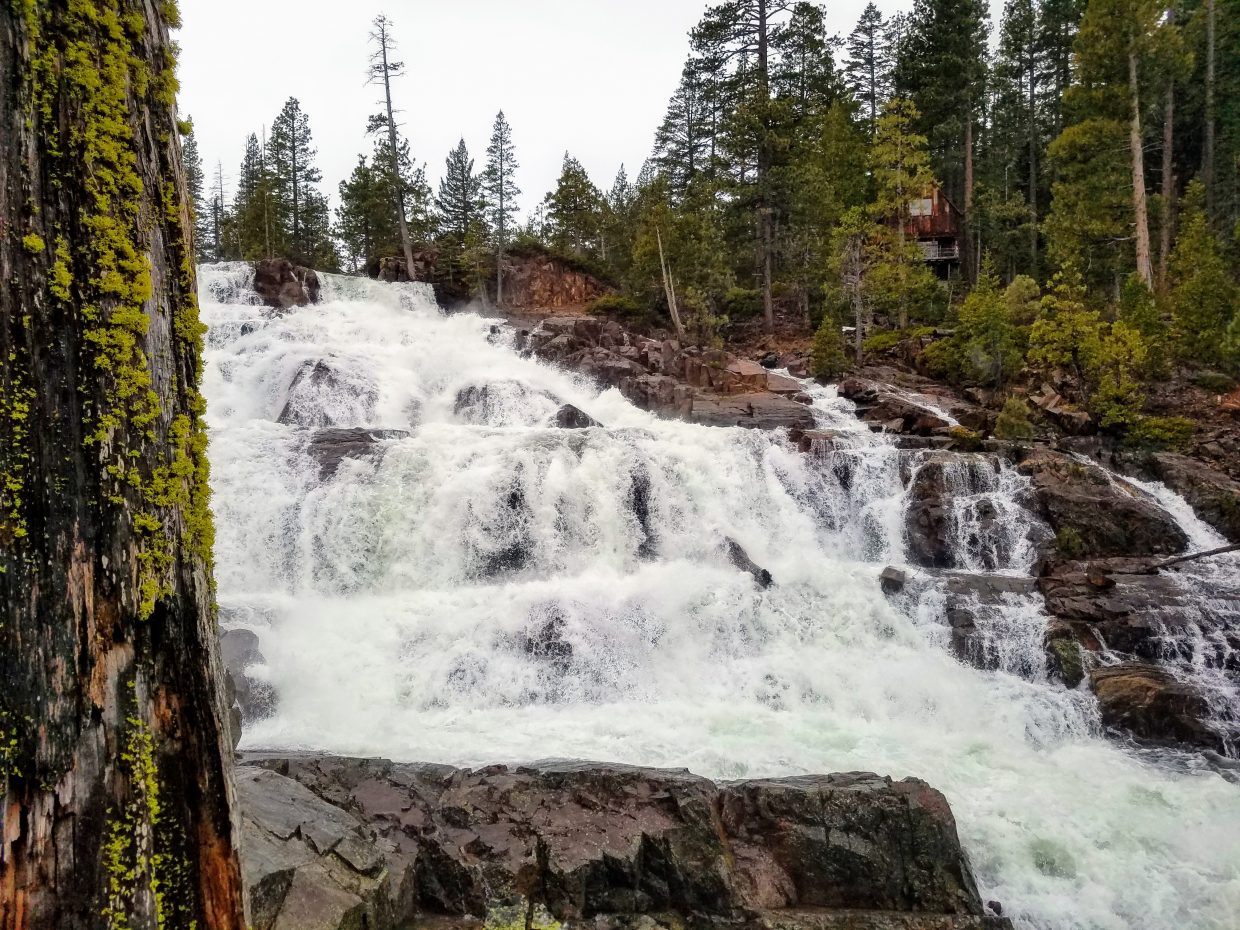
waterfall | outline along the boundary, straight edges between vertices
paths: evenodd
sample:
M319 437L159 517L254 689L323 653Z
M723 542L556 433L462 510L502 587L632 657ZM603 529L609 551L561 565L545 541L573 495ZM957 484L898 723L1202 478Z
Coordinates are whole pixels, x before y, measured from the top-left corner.
M1047 681L1042 653L1043 602L1024 584L1041 527L1025 505L1026 481L998 460L903 451L859 422L833 388L807 385L824 438L805 454L782 434L663 421L573 375L516 353L504 328L475 314L442 315L428 288L325 276L321 304L280 314L253 304L245 265L217 265L201 271L219 587L222 626L254 631L265 661L251 670L276 696L273 714L248 726L243 745L473 765L567 757L687 769L721 779L859 770L924 778L948 795L985 897L998 898L1019 927L1090 930L1232 928L1240 906L1240 790L1187 754L1138 752L1102 736L1092 696ZM886 597L878 584L883 567L910 561L905 526L909 484L937 456L954 494L947 532L954 565L946 572L913 571L905 592ZM947 604L975 612L977 667L958 660ZM767 590L729 561L729 538L775 578ZM603 425L579 431L552 426L562 404L573 404ZM992 597L957 591L963 572L993 580ZM325 460L323 450L347 439L350 453Z

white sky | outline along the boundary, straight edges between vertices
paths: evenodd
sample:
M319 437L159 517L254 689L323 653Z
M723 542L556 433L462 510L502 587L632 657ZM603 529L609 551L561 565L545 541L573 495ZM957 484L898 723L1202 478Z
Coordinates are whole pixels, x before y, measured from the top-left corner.
M633 179L645 160L688 51L687 34L709 4L702 0L352 0L181 0L180 111L193 117L208 183L221 159L227 184L236 175L246 136L271 122L288 96L297 96L311 120L325 191L336 205L338 182L350 173L358 155L371 149L363 134L368 114L379 112L379 89L365 85L370 23L380 11L391 17L407 73L394 87L394 97L416 161L427 164L428 178L436 189L445 156L463 135L480 171L494 116L502 107L514 129L523 209L532 209L554 184L566 149L582 162L598 186L608 190L622 162ZM829 27L846 36L865 5L865 0L835 0L829 3ZM879 0L885 14L912 7L911 0Z

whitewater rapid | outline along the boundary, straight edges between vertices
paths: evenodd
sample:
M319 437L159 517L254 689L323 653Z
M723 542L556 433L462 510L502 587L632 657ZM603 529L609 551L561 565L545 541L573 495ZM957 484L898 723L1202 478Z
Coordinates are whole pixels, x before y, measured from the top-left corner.
M1019 927L1094 930L1234 930L1240 910L1240 789L1187 755L1138 753L1102 737L1091 696L1046 681L1040 599L1012 594L988 618L999 670L984 672L960 663L949 650L941 581L916 572L905 596L885 598L877 578L885 565L905 563L905 485L925 460L867 432L832 388L813 387L815 414L838 438L829 456L803 455L780 434L663 421L573 375L518 354L495 322L472 314L442 315L427 288L325 276L322 304L280 315L252 304L245 265L201 268L203 316L210 327L206 363L221 622L257 633L265 663L251 670L275 690L277 711L247 728L242 746L309 750L465 765L565 757L688 769L722 779L857 770L923 778L948 795L985 898L998 899ZM1006 467L987 476L952 475L967 485L951 527L962 567L1016 576L1029 572L1038 525L1021 505L1024 479ZM307 446L323 426L401 430L326 478ZM737 540L777 582L765 592L728 561L725 538ZM583 409L604 427L571 432L548 425L564 402ZM983 521L981 499L1001 516Z

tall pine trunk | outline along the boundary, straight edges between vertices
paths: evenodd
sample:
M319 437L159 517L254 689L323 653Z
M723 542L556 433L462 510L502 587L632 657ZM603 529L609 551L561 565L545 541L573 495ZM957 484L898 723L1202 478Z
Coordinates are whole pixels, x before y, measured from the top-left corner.
M382 69L388 132L391 149L393 181L397 194L398 221L404 255L407 278L412 281L414 276L414 261L412 245L406 217L406 205L404 185L400 172L400 164L398 143L390 83L390 63L388 57L388 45L385 37L381 45Z
M758 0L758 50L759 84L762 130L758 153L757 179L759 191L759 214L762 260L762 272L764 323L766 332L773 333L775 324L773 301L773 256L774 248L773 213L769 188L769 173L771 165L770 136L771 132L770 117L769 48L767 0Z
M1174 152L1175 89L1173 81L1168 81L1164 111L1160 219L1160 244L1158 274L1158 286L1161 291L1166 291L1173 236L1175 195Z
M963 215L965 254L963 265L965 278L970 283L976 280L976 262L974 254L973 206L974 194L974 135L972 103L970 99L965 117L964 142L964 206Z
M1153 279L1144 160L1143 143L1140 114L1139 71L1137 50L1134 46L1128 53L1130 116L1129 142L1132 176L1135 235L1136 267L1137 274L1147 287L1153 288Z
M1039 249L1038 162L1038 147L1039 137L1037 121L1037 101L1036 97L1037 81L1036 59L1032 35L1026 45L1028 97L1028 138L1029 164L1028 195L1031 225L1030 240L1030 272L1034 279L1038 279Z
M1216 85L1216 0L1206 0L1206 49L1204 145L1202 171L1203 180L1206 190L1207 215L1213 220L1216 197L1215 149L1216 117L1215 101Z
M0 833L0 930L244 930L232 772L210 581L211 532L200 383L201 352L191 225L174 108L173 49L163 17L171 5L147 0L0 4L0 368L0 783L5 794Z

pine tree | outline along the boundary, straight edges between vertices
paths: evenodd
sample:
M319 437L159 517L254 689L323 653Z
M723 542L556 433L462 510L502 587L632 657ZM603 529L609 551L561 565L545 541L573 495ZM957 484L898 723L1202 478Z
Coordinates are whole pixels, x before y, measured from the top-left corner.
M994 432L995 438L1008 441L1033 439L1035 435L1035 430L1030 418L1029 408L1025 400L1015 396L1011 396L1006 401L996 421Z
M849 369L844 349L844 340L839 321L830 313L826 313L823 318L815 334L812 345L810 360L810 372L813 377L825 381L836 379Z
M487 150L487 165L483 175L483 189L487 202L487 206L495 236L496 252L496 304L503 306L503 259L512 225L518 212L516 198L521 192L515 182L515 173L519 165L516 159L511 129L501 110L495 120L490 144Z
M239 169L237 187L230 216L231 226L230 232L236 258L248 260L273 257L271 229L272 181L258 136L252 133L247 139L245 155Z
M1204 187L1195 181L1186 197L1187 208L1184 214L1181 231L1171 262L1171 287L1169 298L1173 313L1179 354L1184 360L1206 366L1227 364L1225 348L1228 328L1240 311L1240 293L1223 256L1204 209Z
M891 225L871 238L883 257L876 276L890 283L883 290L895 298L899 327L903 329L909 326L909 306L914 293L925 288L926 267L918 245L906 238L905 229L910 220L911 202L928 195L935 182L930 170L926 138L913 131L919 117L916 107L907 100L897 98L888 102L880 117L870 155L870 165L877 194L871 208L874 219Z
M960 312L957 335L963 344L964 357L982 383L1003 389L1013 375L1019 370L1023 357L1018 330L991 262L988 258L983 264L977 283L965 300Z
M196 261L201 262L209 262L217 260L212 246L210 227L208 223L209 209L205 195L205 180L203 167L193 130L192 118L186 120L181 144L182 162L184 168L192 218Z
M833 53L838 42L827 30L824 7L808 2L798 2L792 5L788 19L773 35L771 45L774 54L771 77L772 93L776 99L786 104L787 116L793 123L799 125L824 112L839 99L843 92L843 83L835 68Z
M481 218L484 207L482 196L482 178L474 173L474 163L463 137L446 158L444 174L441 179L436 202L441 228L445 234L456 237L462 242L476 219Z
M296 98L289 98L272 124L266 147L266 162L271 180L271 226L274 251L298 264L314 266L329 270L338 264L330 234L329 224L325 224L326 203L316 186L321 180L321 173L314 162L316 156L308 117Z
M386 131L388 139L386 152L389 157L388 176L395 199L390 210L396 215L407 272L411 276L414 263L411 233L406 218L409 204L405 201L407 192L403 183L404 176L399 159L403 144L399 138L391 89L392 79L404 74L404 63L393 60L395 44L392 34L392 22L384 15L380 15L374 20L370 40L374 48L370 61L370 83L383 85L385 110L380 124ZM371 127L379 125L372 118Z
M846 85L861 107L871 139L876 131L879 112L892 93L892 71L895 63L894 52L883 16L875 4L870 1L846 42L847 56L844 67Z
M656 134L654 160L660 170L668 179L671 191L677 197L683 196L689 186L700 173L708 173L712 170L717 134L715 105L709 77L704 74L699 60L690 59L684 66L678 88L669 101L666 115Z
M944 182L946 192L963 209L966 241L965 256L966 273L971 277L975 142L977 122L986 96L988 20L988 4L983 0L916 0L897 65L895 93L910 99L919 113L918 130L928 138L934 174Z
M585 256L595 254L602 217L601 205L602 196L579 161L566 152L556 189L548 195L545 201L551 240L557 247Z

